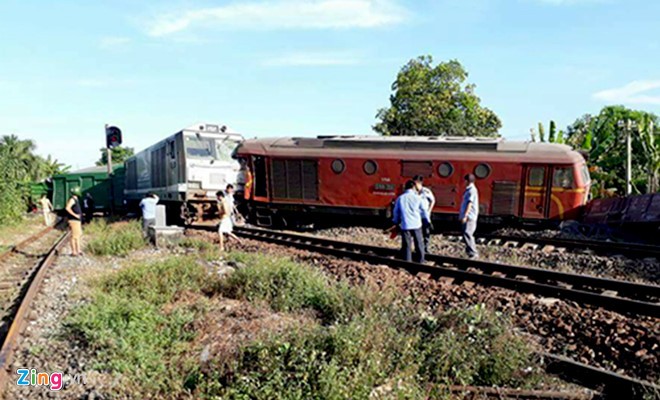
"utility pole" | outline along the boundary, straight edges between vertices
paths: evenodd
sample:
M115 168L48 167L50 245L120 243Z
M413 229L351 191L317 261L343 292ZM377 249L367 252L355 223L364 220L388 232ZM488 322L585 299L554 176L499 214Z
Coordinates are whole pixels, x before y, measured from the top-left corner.
M112 152L110 147L106 145L107 165L107 172L109 176L113 173L112 167ZM109 125L105 123L105 128L104 132L107 134Z
M618 126L623 129L625 134L626 150L626 195L629 196L632 192L632 149L631 138L632 130L637 127L636 121L629 119L624 120L626 121L620 120L618 122Z

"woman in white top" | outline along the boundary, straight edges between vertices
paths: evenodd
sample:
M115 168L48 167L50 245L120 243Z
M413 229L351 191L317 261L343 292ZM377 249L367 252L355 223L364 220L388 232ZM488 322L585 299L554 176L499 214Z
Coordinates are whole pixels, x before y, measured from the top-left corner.
M216 194L218 202L218 207L220 219L218 230L220 247L220 251L224 251L224 235L226 234L228 238L240 243L240 239L232 232L233 228L233 224L231 216L233 211L233 206L229 200L222 191L218 191Z

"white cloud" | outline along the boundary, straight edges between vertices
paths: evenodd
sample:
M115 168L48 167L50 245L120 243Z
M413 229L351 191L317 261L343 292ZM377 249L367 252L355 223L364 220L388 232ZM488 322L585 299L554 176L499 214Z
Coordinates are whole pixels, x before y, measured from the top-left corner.
M277 0L271 1L234 3L223 6L190 10L182 12L157 16L146 24L148 34L155 37L164 36L183 31L195 25L212 26L220 29L253 30L302 29L371 28L399 23L406 19L408 12L391 0Z
M639 104L651 104L660 105L660 94L653 95L645 94L649 91L660 88L660 80L642 80L640 81L634 81L622 87L600 91L594 94L593 97L598 100L616 103Z
M334 66L353 65L357 64L362 60L354 55L345 53L321 52L308 52L306 53L292 53L267 59L262 62L263 66L277 67L296 66Z
M108 36L100 39L99 43L100 47L106 49L119 47L127 44L131 42L131 38L125 37Z

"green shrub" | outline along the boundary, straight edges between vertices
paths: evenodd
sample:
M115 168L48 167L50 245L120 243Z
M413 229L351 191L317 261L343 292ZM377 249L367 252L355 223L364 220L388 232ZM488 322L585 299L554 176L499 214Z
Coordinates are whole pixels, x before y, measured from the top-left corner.
M347 316L360 306L357 295L347 285L339 283L331 283L325 275L312 267L297 263L285 258L275 258L261 255L242 253L231 253L228 257L231 261L247 265L243 268L240 268L219 283L217 291L227 297L252 301L264 301L275 311L289 312L307 309L315 311L319 318L325 323L330 323Z
M508 384L516 386L524 381L521 371L530 364L531 354L528 344L510 332L510 325L499 316L482 306L476 306L465 310L455 310L424 321L420 350L423 357L420 373L429 381L438 383L447 382L465 385L483 385L487 386Z
M85 231L91 238L86 246L87 251L94 255L103 256L109 255L114 256L126 256L129 252L145 247L146 241L143 236L139 221L123 222L108 225L104 219L96 219L84 227Z

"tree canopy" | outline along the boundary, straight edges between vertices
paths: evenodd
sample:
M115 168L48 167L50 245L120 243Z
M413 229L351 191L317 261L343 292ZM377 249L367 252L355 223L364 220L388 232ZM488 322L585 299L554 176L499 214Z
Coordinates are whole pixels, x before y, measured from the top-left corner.
M123 164L125 160L129 158L134 155L134 148L130 147L117 146L112 149L112 164L115 165ZM106 147L100 149L101 155L100 159L96 163L97 166L107 165L107 156Z
M51 157L44 158L34 153L36 146L32 140L20 139L15 135L5 135L0 138L0 224L6 224L18 221L26 208L29 192L29 186L31 182L37 182L56 174L64 172L69 168Z
M636 123L637 128L632 130L632 185L634 194L657 192L659 190L660 160L660 121L657 115L643 111L629 109L623 106L607 106L602 109L598 115L585 114L567 128L566 143L578 149L584 150L588 155L591 175L594 180L594 195L599 196L604 195L606 191L614 189L618 195L625 195L625 176L626 152L625 139L622 129L618 126L618 122L630 119Z
M421 56L410 61L401 69L392 85L393 93L390 97L390 107L379 109L376 116L379 121L372 129L383 135L403 136L497 136L501 123L499 117L491 110L481 106L480 99L475 93L475 85L467 83L468 73L458 60L440 62L435 67L431 56Z

